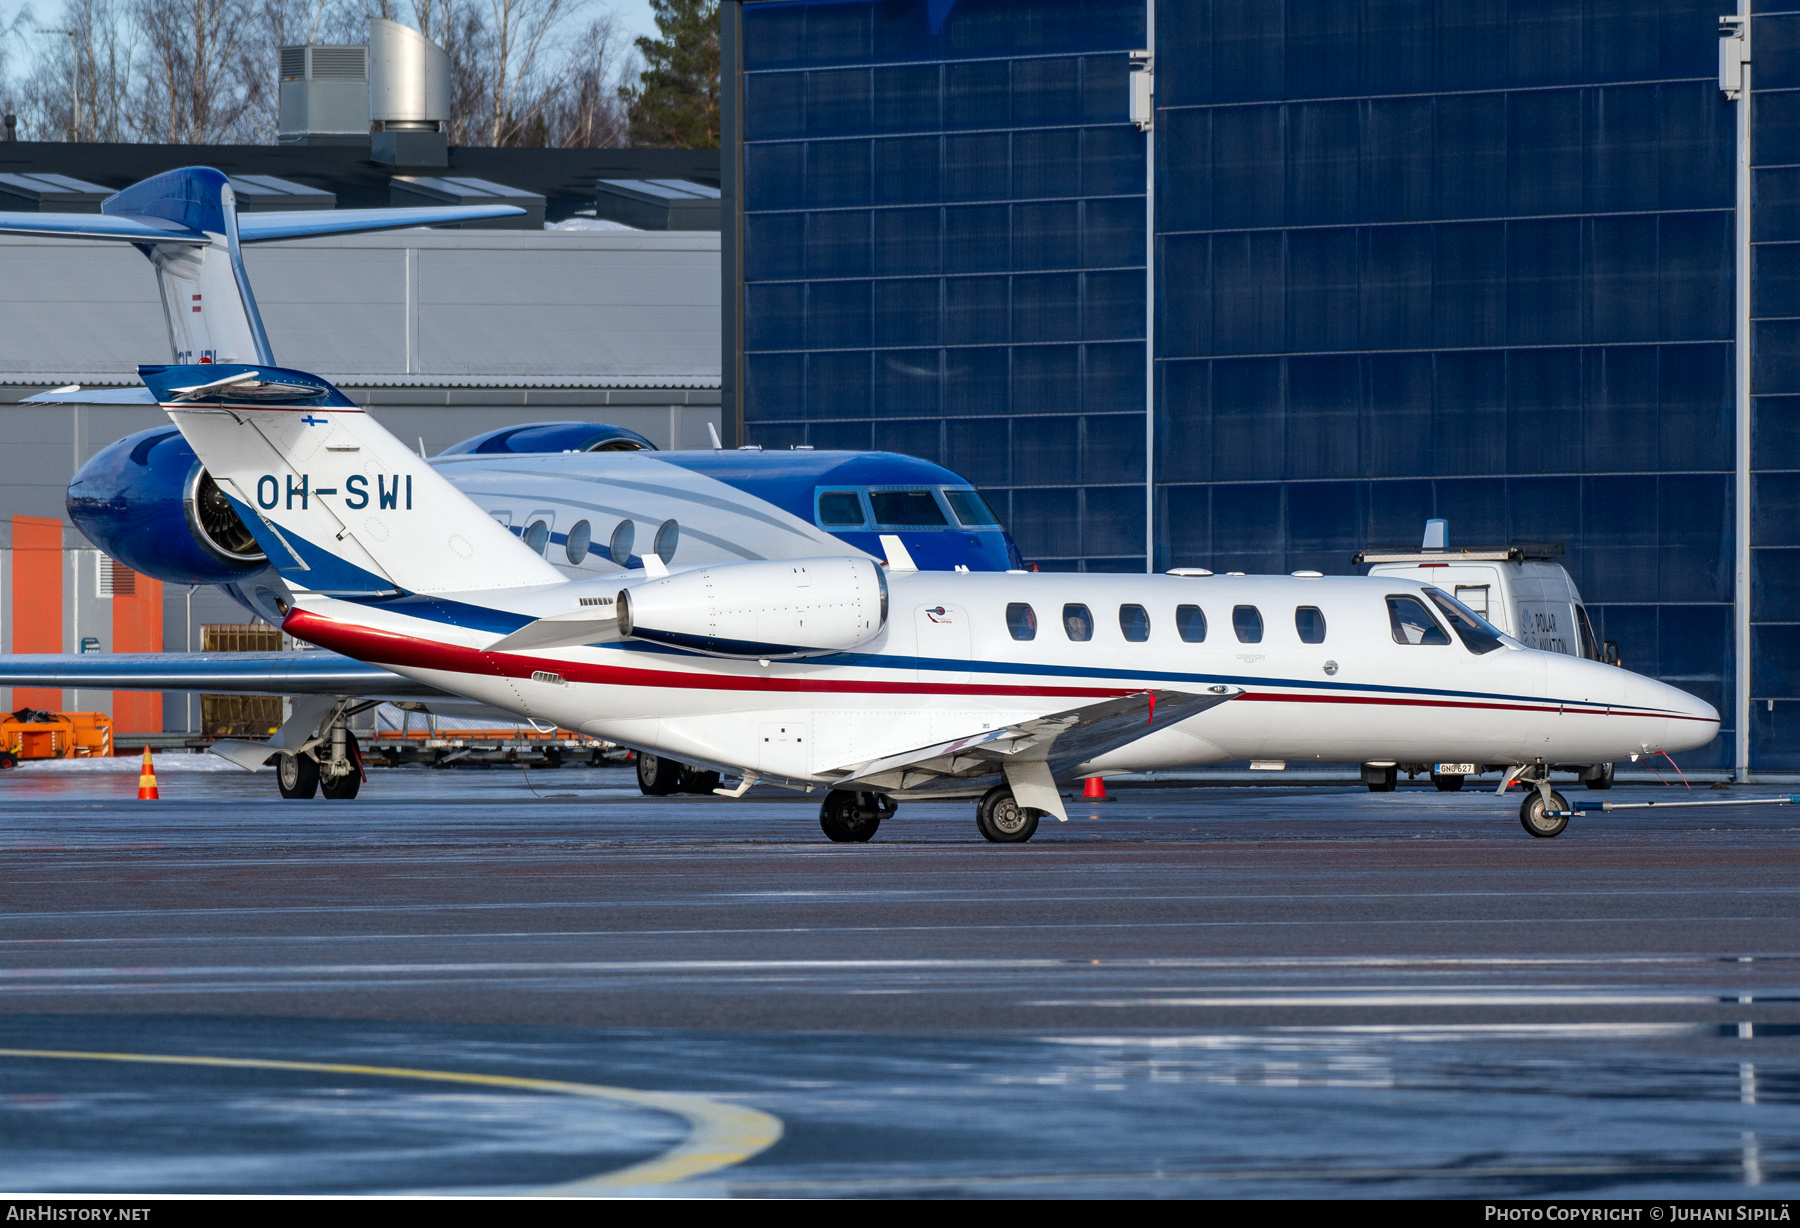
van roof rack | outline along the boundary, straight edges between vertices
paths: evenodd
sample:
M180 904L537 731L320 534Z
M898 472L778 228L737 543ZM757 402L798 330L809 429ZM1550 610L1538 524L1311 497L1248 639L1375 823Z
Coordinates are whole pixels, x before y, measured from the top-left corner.
M1424 550L1414 547L1398 545L1371 545L1355 555L1352 560L1353 565L1388 563L1441 563L1538 560L1562 557L1565 552L1562 542L1516 542L1507 547Z

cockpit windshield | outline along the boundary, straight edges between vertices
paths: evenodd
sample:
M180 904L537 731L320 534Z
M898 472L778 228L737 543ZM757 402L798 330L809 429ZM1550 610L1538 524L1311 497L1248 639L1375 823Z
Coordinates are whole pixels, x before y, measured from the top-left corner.
M1436 588L1427 586L1424 590L1438 607L1462 642L1473 654L1482 655L1502 647L1501 632L1461 602Z

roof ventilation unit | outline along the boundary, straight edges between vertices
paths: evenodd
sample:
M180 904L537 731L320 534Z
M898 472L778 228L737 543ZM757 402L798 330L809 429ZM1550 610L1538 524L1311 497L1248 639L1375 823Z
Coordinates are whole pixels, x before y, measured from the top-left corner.
M679 179L600 179L596 186L596 213L598 217L644 230L720 230L721 193L719 188Z
M301 45L278 48L279 143L286 145L356 145L367 139L369 110L369 48L362 46Z
M368 118L373 160L390 165L412 167L439 167L448 166L446 129L450 116L450 67L447 53L413 29L388 19L370 18L370 84Z

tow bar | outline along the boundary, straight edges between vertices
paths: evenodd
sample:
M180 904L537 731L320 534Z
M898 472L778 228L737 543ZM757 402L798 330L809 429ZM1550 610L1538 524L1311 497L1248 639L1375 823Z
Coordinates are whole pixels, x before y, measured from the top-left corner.
M1572 818L1583 812L1682 807L1724 807L1791 804L1800 803L1800 794L1755 799L1707 800L1703 801L1595 802L1576 802L1570 810L1543 812L1549 817Z

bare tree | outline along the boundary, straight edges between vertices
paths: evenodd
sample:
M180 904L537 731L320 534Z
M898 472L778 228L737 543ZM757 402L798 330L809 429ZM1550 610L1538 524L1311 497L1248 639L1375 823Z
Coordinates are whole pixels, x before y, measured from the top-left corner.
M249 0L134 0L134 14L145 53L133 120L141 140L190 144L213 143L250 135L243 129L254 128L253 110L275 83L257 72L256 42L259 26Z
M591 23L572 47L570 59L574 69L559 96L544 106L546 144L559 147L612 148L626 145L629 115L619 93L630 67L629 47L621 36L616 16L609 14Z
M61 14L62 26L36 29L40 44L34 69L17 91L22 125L40 139L117 142L131 139L127 114L134 53L132 28L114 0L68 0Z

